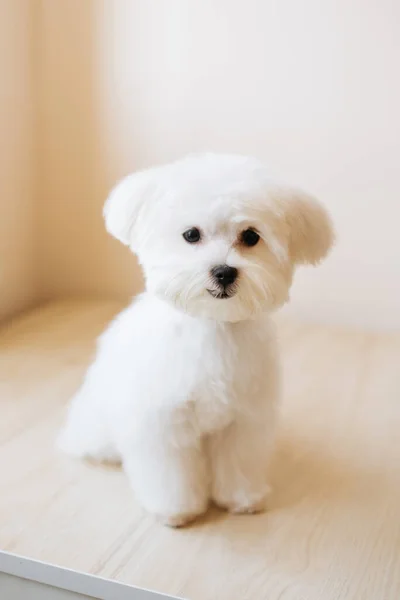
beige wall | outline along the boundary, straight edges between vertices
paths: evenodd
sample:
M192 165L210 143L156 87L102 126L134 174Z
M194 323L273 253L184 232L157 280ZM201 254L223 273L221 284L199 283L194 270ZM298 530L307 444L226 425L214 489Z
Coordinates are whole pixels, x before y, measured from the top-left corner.
M36 293L34 262L34 164L35 160L34 145L33 49L33 6L30 0L0 0L0 7L0 320L21 310L35 301Z
M135 264L119 245L105 235L102 217L102 206L114 175L106 172L105 154L108 141L102 137L102 128L108 125L101 121L100 104L107 90L101 87L99 79L105 67L101 60L100 49L103 42L101 30L103 2L96 0L42 0L39 34L40 74L40 183L42 199L41 214L41 284L46 297L81 294L126 295L135 289L133 280L140 280Z
M399 182L400 132L399 124L400 88L398 77L400 5L392 0L283 0L169 0L43 0L42 29L42 188L45 201L42 224L42 276L48 294L83 293L128 294L139 286L138 272L127 251L105 236L101 219L101 206L112 181L135 168L172 158L188 151L207 149L256 154L273 164L281 174L313 191L330 206L339 234L339 245L329 261L317 272L300 272L293 293L292 311L306 318L377 327L400 327L400 213Z

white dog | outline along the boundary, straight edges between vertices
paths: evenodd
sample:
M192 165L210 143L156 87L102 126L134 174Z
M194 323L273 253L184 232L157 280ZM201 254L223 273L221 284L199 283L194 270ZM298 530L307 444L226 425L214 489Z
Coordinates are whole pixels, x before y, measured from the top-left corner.
M295 266L304 263L318 263L327 253L334 239L329 217L318 202L301 192L276 183L258 160L239 156L205 154L133 174L117 185L105 205L104 213L107 230L137 254L146 276L146 291L115 319L99 341L98 354L72 404L67 423L59 441L63 449L72 455L107 461L121 460L140 503L170 526L181 526L205 512L210 501L235 513L260 511L264 508L268 490L266 469L273 442L279 390L278 356L269 314L287 301Z

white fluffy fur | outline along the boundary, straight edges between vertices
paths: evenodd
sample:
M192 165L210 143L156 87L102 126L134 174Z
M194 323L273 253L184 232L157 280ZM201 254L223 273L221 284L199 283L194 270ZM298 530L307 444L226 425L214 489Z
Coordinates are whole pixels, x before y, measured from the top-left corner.
M268 491L266 468L273 441L279 390L278 357L269 313L287 301L295 265L302 263L317 263L327 254L334 235L326 212L316 201L305 194L274 182L261 162L250 158L212 154L193 157L128 176L112 191L104 210L107 230L137 253L145 274L147 290L117 317L100 339L97 356L73 402L59 444L71 455L102 460L121 460L140 503L169 525L182 525L205 512L210 500L233 512L253 512L263 509ZM218 291L209 270L224 263L240 271L233 298L217 299L207 290ZM240 233L251 226L262 236L257 245L248 249L240 240ZM200 243L188 244L181 233L194 226L203 232Z

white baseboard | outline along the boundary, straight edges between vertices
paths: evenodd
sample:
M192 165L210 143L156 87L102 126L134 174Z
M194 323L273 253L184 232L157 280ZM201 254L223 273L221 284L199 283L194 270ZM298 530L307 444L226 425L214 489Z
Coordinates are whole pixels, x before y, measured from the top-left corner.
M159 600L174 599L170 596L138 588L117 582L63 568L0 551L0 596L6 600L83 600L89 598L99 600Z

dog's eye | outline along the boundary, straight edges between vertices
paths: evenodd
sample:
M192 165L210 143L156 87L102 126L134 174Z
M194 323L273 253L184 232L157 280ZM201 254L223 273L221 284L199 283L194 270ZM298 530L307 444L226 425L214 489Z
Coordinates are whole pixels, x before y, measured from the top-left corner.
M201 233L199 229L197 228L191 228L186 231L183 234L184 239L189 243L196 243L200 241L201 237Z
M254 230L250 228L241 233L241 240L242 242L245 246L250 247L255 246L258 242L260 238L259 234Z

